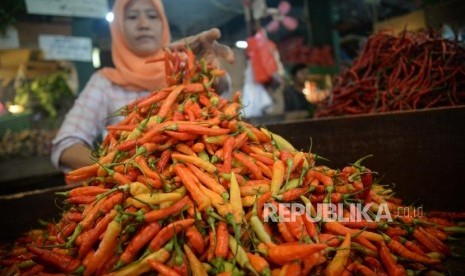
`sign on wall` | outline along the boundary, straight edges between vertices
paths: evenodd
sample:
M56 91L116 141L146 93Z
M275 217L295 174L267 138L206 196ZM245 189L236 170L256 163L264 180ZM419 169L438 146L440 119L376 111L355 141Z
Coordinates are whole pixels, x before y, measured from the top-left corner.
M57 35L39 35L39 47L44 53L46 60L61 60L84 61L92 61L92 43L90 38L84 37L61 36Z
M107 0L81 0L77 1L65 0L26 0L26 8L28 13L35 14L51 15L68 16L83 17L104 18L106 14L109 10Z

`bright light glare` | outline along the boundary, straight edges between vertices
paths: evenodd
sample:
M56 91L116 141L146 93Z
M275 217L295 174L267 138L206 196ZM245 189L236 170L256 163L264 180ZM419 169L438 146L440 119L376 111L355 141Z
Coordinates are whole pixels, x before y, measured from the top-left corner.
M105 19L109 22L112 22L114 20L114 16L113 12L108 12L106 15Z
M246 49L248 45L246 41L237 41L235 44L236 47L242 49Z
M12 104L8 106L8 111L14 114L16 114L20 113L24 111L24 107L20 105L16 105Z
M98 48L93 48L92 53L92 57L93 67L95 68L99 68L101 66L100 53L100 49Z

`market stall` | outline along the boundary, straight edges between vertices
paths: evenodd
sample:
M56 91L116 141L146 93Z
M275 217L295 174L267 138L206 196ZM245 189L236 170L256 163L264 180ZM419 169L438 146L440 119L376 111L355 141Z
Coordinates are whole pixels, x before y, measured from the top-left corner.
M48 61L44 60L41 52L22 49L0 51L1 68L11 73L2 77L2 91L0 99L5 109L0 116L0 194L5 194L57 186L63 180L63 174L57 169L53 167L50 161L51 143L67 111L74 101L76 91L76 70L69 62Z
M146 63L162 63L164 86L140 97L118 109L121 120L105 127L105 134L92 153L92 162L64 174L50 166L50 141L55 136L42 132L56 118L65 102L59 95L72 95L57 66L45 77L25 77L14 91L15 98L5 106L10 112L3 122L12 122L2 133L0 184L7 183L0 189L0 208L4 216L0 228L0 275L388 275L461 275L465 273L464 254L465 215L461 171L465 164L463 122L465 118L465 52L462 43L419 32L395 34L382 32L371 34L364 48L350 66L340 71L311 74L308 81L321 81L334 74L334 79L323 88L330 96L319 103L317 116L303 120L255 118L243 117L244 104L239 91L226 98L221 96L216 84L228 72L207 62L185 45L172 50L163 49L162 57L147 59ZM27 120L20 124L21 116L10 114L14 105L25 107ZM306 85L303 93L317 93ZM30 68L41 65L29 62ZM55 102L51 94L61 99Z

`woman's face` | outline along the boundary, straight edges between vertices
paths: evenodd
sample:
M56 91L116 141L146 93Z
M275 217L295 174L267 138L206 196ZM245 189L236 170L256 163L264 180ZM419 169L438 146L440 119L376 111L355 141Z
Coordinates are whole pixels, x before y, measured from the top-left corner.
M155 8L152 4L150 0L131 0L125 8L124 23L124 31L129 48L136 54L140 56L147 56L155 53L160 47L163 27L162 22Z

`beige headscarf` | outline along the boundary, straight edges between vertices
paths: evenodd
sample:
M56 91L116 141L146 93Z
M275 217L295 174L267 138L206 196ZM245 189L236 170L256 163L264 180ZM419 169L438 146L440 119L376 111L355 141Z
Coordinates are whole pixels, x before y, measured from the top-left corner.
M164 62L144 63L149 57L141 57L132 52L127 45L125 38L123 23L124 19L124 12L126 5L132 0L116 0L113 8L114 20L111 25L112 45L112 57L115 68L103 68L100 72L108 78L112 82L133 91L155 90L166 86L164 66ZM170 42L170 34L169 27L161 0L151 0L152 3L162 21L162 30L161 49L152 57L163 56L162 48Z

